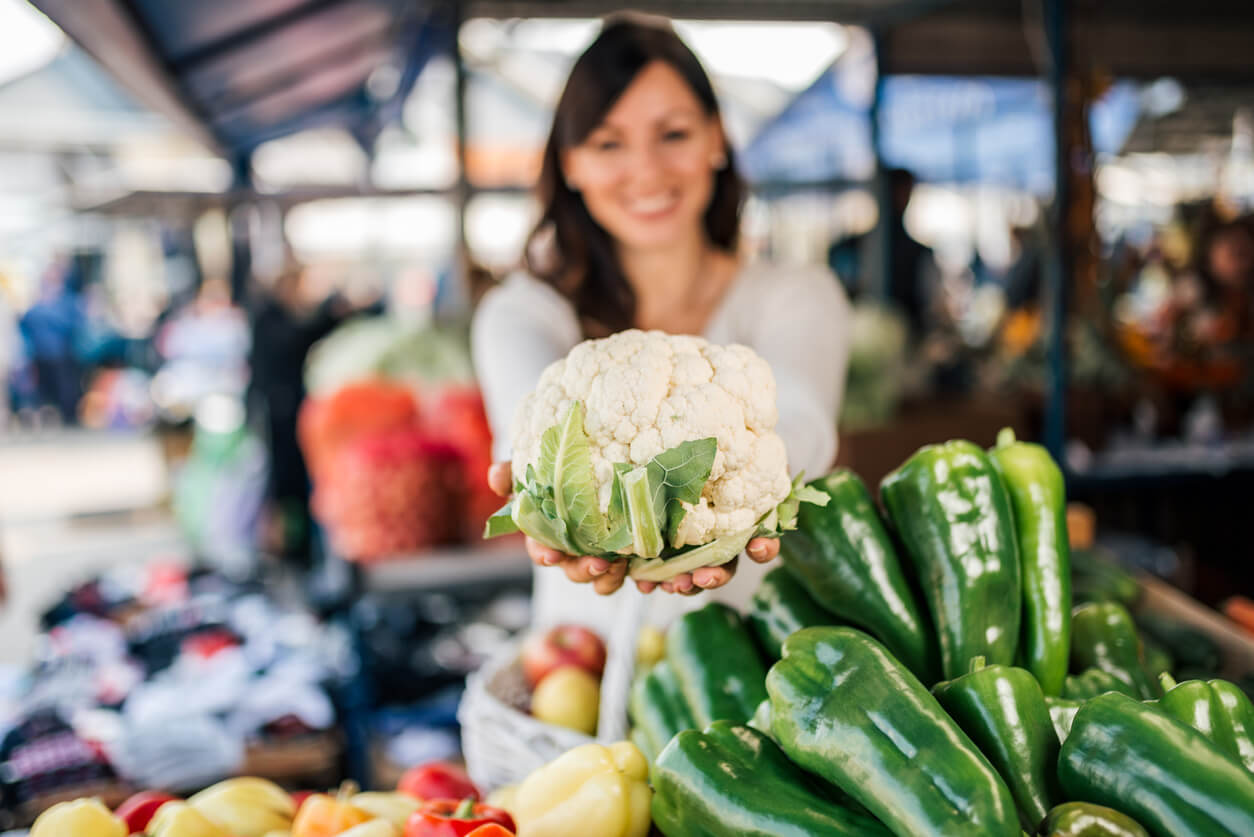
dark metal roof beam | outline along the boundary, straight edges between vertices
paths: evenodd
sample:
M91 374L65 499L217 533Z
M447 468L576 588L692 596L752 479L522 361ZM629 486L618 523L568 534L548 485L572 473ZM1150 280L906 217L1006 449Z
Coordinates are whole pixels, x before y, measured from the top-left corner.
M340 65L365 55L382 57L392 49L391 43L379 33L375 32L337 46L333 49L312 55L296 64L284 66L270 75L259 80L254 88L241 95L234 91L221 93L201 100L206 108L219 113L226 110L235 110L250 103L266 99L306 80L312 75L320 73L328 66Z
M290 25L347 2L356 2L360 0L314 0L213 42L203 45L185 54L171 57L172 66L179 72L187 71L199 64L245 46L257 40L265 38L277 33Z

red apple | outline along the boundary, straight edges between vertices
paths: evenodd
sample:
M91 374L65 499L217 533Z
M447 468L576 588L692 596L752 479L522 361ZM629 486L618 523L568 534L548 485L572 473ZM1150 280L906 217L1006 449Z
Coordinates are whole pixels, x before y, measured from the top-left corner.
M175 796L157 791L142 791L131 796L118 807L114 814L126 824L129 834L143 834L159 808L167 802L177 800Z
M521 657L524 674L532 689L550 672L562 666L577 666L599 679L606 663L606 649L603 641L596 633L582 626L566 624L556 626L541 634L534 634L524 644Z

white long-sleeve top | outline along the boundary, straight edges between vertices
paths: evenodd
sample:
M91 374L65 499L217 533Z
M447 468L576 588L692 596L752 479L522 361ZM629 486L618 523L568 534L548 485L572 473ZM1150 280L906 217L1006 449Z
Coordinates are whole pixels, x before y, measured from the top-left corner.
M778 432L785 444L791 472L819 476L831 468L837 449L836 426L847 368L849 305L837 279L824 267L783 268L758 262L742 268L715 311L702 337L719 344L741 343L755 350L771 367L777 383ZM552 287L524 273L514 273L484 297L475 314L471 334L473 359L494 436L494 459L511 460L510 429L514 413L549 364L564 357L583 338L574 307ZM619 596L600 597L589 586L571 583L558 568L537 568L533 598L535 621L540 626L573 620L609 632ZM743 610L769 566L743 559L729 585L691 598L652 593L650 619L662 625L678 614L716 598Z

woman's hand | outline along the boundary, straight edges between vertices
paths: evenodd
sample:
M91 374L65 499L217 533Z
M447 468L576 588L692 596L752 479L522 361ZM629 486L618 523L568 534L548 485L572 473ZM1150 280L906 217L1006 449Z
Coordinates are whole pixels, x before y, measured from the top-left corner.
M607 595L620 589L626 577L628 561L610 561L594 556L570 556L527 537L525 542L528 555L534 563L540 566L561 566L570 580L579 583L591 583L598 594ZM691 573L683 573L665 582L635 581L641 593L649 593L660 586L663 591L688 595L721 587L730 581L736 571L737 559L721 566L700 568ZM490 488L500 496L507 498L512 491L512 476L510 462L497 462L490 467L488 477ZM766 563L778 556L779 548L777 539L755 538L749 542L746 552L754 562Z

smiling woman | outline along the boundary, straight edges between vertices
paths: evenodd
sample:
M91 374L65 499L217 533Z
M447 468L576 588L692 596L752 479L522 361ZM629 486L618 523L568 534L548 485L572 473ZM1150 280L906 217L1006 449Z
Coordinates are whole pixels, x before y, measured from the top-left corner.
M836 452L835 428L847 359L847 303L836 280L825 267L793 269L744 262L739 249L740 216L745 192L710 81L700 63L666 21L621 16L610 20L574 65L557 106L537 189L542 214L525 250L525 267L488 294L476 313L472 335L475 362L496 440L496 459L510 460L510 422L545 370L583 340L638 329L703 336L713 344L744 344L767 362L776 382L778 417L776 429L786 448L790 471L819 475L829 468ZM568 619L608 627L615 611L572 588L566 580L587 583L597 593L610 594L623 584L627 562L566 555L532 540L527 547L536 565L561 567L566 574L540 569L536 579L536 611L542 624ZM746 603L764 570L753 564L736 569L736 561L682 573L660 585L666 592L693 593L720 588L716 597L738 604ZM769 561L778 553L775 540L757 537L746 551L755 562ZM512 483L504 463L493 473L494 483L507 493ZM636 582L644 593L660 586L651 580Z

